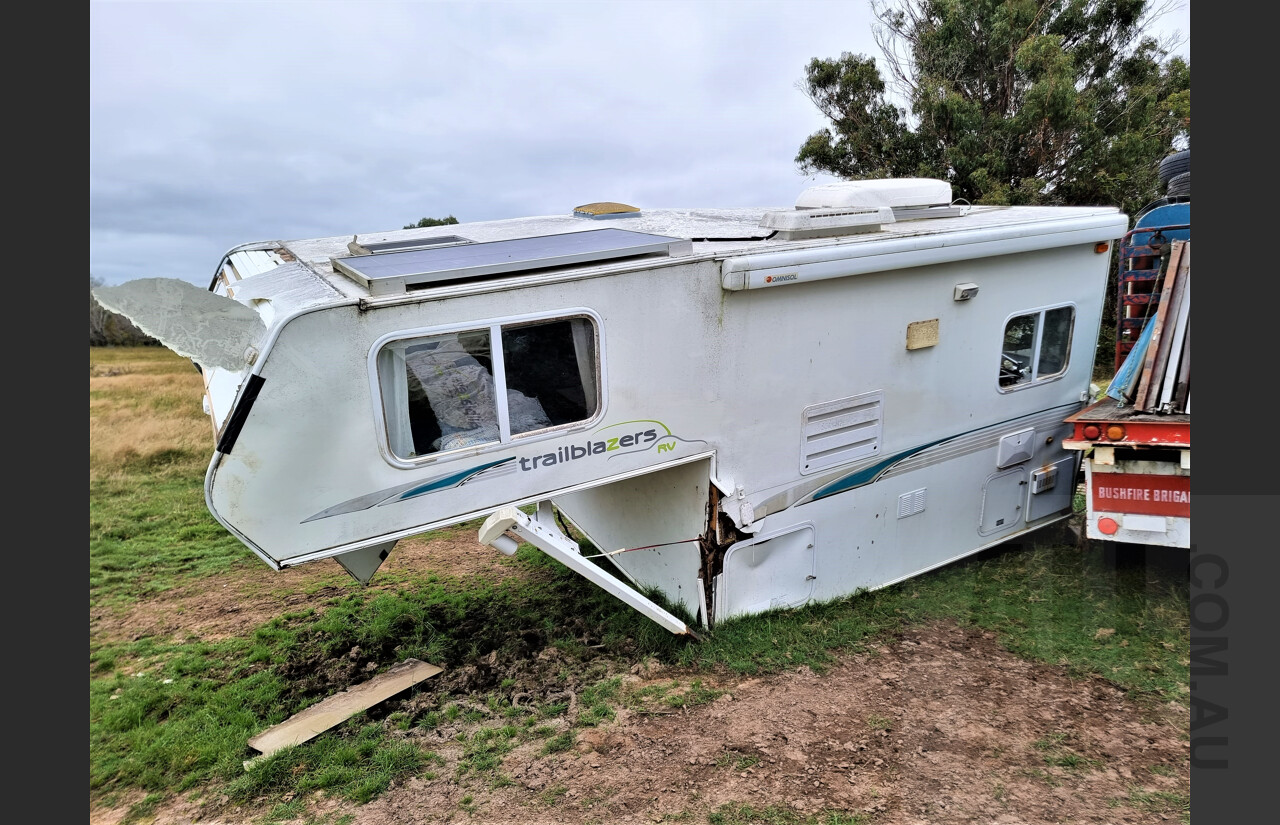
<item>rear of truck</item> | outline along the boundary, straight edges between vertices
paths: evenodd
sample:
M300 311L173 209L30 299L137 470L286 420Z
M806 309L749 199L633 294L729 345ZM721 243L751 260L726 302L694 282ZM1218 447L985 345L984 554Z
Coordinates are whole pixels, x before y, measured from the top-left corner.
M1190 293L1190 192L1183 196L1167 197L1139 215L1134 228L1120 242L1117 259L1115 376L1103 397L1065 420L1073 429L1064 447L1081 451L1086 495L1086 537L1090 539L1189 549L1191 540Z
M1085 451L1083 460L1086 495L1086 536L1091 539L1183 548L1190 548L1191 509L1190 504L1190 413L1148 414L1107 397L1066 420L1073 426L1072 438L1064 443L1065 448Z

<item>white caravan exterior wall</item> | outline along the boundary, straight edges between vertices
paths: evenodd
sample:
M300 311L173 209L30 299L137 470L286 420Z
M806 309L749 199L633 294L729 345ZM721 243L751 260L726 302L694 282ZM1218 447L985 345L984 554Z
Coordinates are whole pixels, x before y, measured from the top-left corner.
M800 475L800 415L806 406L871 391L884 392L882 455L1033 414L1078 402L1088 382L1108 257L1081 245L739 292L723 290L719 261L661 261L659 266L554 283L359 308L355 303L305 312L285 322L258 366L263 386L232 452L210 469L209 506L226 525L275 566L300 563L479 516L505 503L524 502L702 456L713 477L761 511L745 522L740 507L726 510L747 531L787 529L797 522L813 522L823 570L848 568L862 542L887 529L862 501L888 496L888 486L846 493L771 516L767 501L840 473ZM603 409L589 422L517 447L497 445L455 453L406 469L387 457L369 354L387 336L532 316L586 313L598 317ZM636 420L657 420L679 439L670 452L649 451L570 462L555 468L485 479L410 499L308 522L327 507L499 457L531 458L577 442L603 427ZM1070 365L1060 380L1000 394L995 379L1004 324L1010 315L1061 303L1078 305ZM927 561L941 563L991 542L976 534L981 502L972 500L994 464L986 454L930 469L930 505L903 533L922 532L921 540L945 540ZM910 559L897 566L879 561L817 578L813 597L837 595L913 569ZM911 352L904 348L908 323L937 318L938 345ZM953 286L963 281L980 284L977 298L954 302ZM682 522L703 516L706 502L691 495ZM625 496L617 504L648 511L649 503ZM630 545L657 543L636 532ZM558 497L573 518L572 497Z

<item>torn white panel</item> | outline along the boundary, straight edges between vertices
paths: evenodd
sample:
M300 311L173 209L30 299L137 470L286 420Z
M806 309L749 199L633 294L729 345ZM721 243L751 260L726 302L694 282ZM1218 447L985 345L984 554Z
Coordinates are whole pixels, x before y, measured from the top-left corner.
M127 318L141 330L175 352L205 367L218 367L238 372L246 365L246 351L260 343L266 328L256 311L232 299L215 294L188 282L167 278L136 279L117 286L91 287L92 294L104 308Z
M697 636L683 621L625 583L612 576L603 568L581 556L578 545L555 526L548 527L533 519L515 507L503 507L492 514L482 525L479 532L479 540L481 544L494 545L509 530L590 581L674 633Z
M330 305L337 298L343 297L327 283L318 277L302 263L289 262L235 282L232 298L255 310L267 325L271 325L277 317L309 308Z
M706 530L710 467L707 459L648 473L629 479L554 497L554 503L574 525L584 533L596 547L605 552L644 547L608 557L609 561L639 587L657 587L672 604L683 603L692 615L699 607L701 555L696 539Z
M274 252L267 250L242 250L228 254L228 258L239 279L245 279L261 273L269 271L281 263L279 256Z
M291 262L276 267L240 281L235 285L235 298L243 303L253 300L269 300L278 305L286 307L291 312L308 307L331 303L342 295L326 282L315 275L303 263Z

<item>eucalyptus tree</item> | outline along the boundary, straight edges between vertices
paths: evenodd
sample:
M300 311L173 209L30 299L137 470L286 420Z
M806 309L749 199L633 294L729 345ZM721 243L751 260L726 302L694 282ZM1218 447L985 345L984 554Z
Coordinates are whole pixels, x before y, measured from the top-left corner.
M812 58L800 86L831 124L805 140L795 159L804 172L822 171L846 178L928 177L949 180L956 197L983 204L1116 204L1132 215L1160 194L1159 160L1190 143L1190 65L1149 32L1150 24L1170 6L1142 0L871 0L876 22L873 31L884 60L846 52L838 58Z

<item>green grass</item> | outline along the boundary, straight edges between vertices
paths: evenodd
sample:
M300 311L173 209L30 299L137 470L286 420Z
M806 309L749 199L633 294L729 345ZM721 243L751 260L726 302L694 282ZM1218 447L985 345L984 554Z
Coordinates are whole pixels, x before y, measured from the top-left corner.
M788 808L775 805L759 808L746 804L725 803L707 816L708 825L869 825L871 818L864 814L850 814L845 812L829 811L819 814L803 816Z
M540 755L548 755L567 751L572 748L576 740L576 735L573 730L569 730L548 738L541 750Z
M359 802L374 798L394 779L421 769L426 757L392 732L444 723L480 724L487 714L451 703L415 718L388 705L386 719L347 722L311 741L265 760L246 776L242 762L255 754L245 746L251 736L321 699L370 676L367 664L380 670L410 656L455 668L495 653L518 657L534 638L534 650L563 641L565 649L576 650L577 630L585 621L617 654L634 644L625 628L639 618L568 570L526 550L530 570L548 574L504 581L460 581L441 577L401 592L359 591L331 600L323 610L283 614L244 638L215 643L144 638L126 643L90 642L90 793L101 794L126 788L168 793L213 784L241 803L265 795L321 790ZM512 725L495 730L483 728L467 736L457 772L501 783L500 758L521 742L550 737L551 728ZM620 678L594 682L578 693L578 727L612 721ZM509 707L495 678L488 700L496 713L518 719L533 714L548 718L563 714L568 704L555 702L533 711ZM568 748L573 742L571 730L547 743L547 754ZM570 660L567 666L589 674L589 663ZM175 566L172 560L156 559L158 567Z
M191 582L240 566L262 563L210 516L205 504L202 477L172 467L138 468L90 482L90 552L89 561L90 607L132 602L151 597L185 582Z
M866 722L873 731L888 731L892 730L893 724L892 720L886 717L878 715L867 716Z
M547 805L555 805L559 800L568 790L567 786L559 785L555 785L539 793L538 797L540 801Z
M1087 759L1069 747L1066 743L1071 737L1067 733L1057 732L1039 740L1033 743L1045 764L1051 767L1060 767L1074 770L1101 767L1102 763L1096 760Z
M1164 818L1176 815L1184 825L1190 825L1190 797L1187 793L1163 791L1148 791L1138 785L1130 785L1127 796L1123 798L1114 798L1108 801L1112 807L1128 806L1144 812L1160 815Z
M760 758L748 754L744 754L735 750L728 750L721 754L714 763L718 767L729 767L735 772L740 772L760 764Z
M241 769L234 777L229 777L224 790L233 800L245 802L264 796L277 797L287 794L301 795L320 790L357 802L367 802L385 791L393 779L414 772L439 761L439 757L408 742L388 741L384 727L376 722L361 722L358 717L343 724L341 735L320 737L304 745L279 751L250 770Z
M643 646L625 628L643 620L539 554L524 558L533 570L551 570L550 577L461 584L443 578L410 591L390 593L359 592L333 600L323 611L281 615L246 638L219 643L140 641L91 648L90 792L137 788L152 793L174 792L213 783L237 801L320 789L359 802L378 795L396 778L421 769L426 757L391 731L441 721L483 723L485 716L452 704L417 719L392 711L384 720L353 720L302 746L277 755L246 775L242 767L248 737L361 678L368 662L382 668L409 656L456 667L511 648L533 626L549 644L568 628L588 628L605 642L601 654L632 662L652 657L699 672L770 673L804 664L820 671L844 651L858 650L913 622L944 616L997 631L1003 644L1024 656L1064 665L1071 673L1100 675L1137 692L1186 703L1188 649L1185 579L1181 591L1172 572L1108 560L1103 552L1045 547L985 556L890 589L803 609L728 622L694 646L658 636L662 644ZM651 685L629 694L614 676L579 691L576 727L607 724L621 705L676 710L712 701L722 693L699 677ZM470 733L458 765L459 776L501 783L501 758L517 744L542 738L541 756L571 749L575 732L512 725ZM1088 767L1073 752L1045 749L1047 766ZM564 714L567 704L557 701L536 710L541 719ZM143 674L126 676L118 666L126 661ZM891 720L868 718L871 727L885 727ZM561 650L581 654L581 644L565 644ZM1116 633L1097 639L1099 628L1113 628ZM504 693L495 680L492 696Z
M506 726L499 728L482 728L471 735L461 734L465 742L462 755L459 760L457 772L459 777L464 777L470 773L486 775L492 778L498 778L503 756L515 748L524 732L515 726Z
M490 583L459 592L440 583L401 593L359 593L333 600L324 612L284 615L257 629L249 638L217 643L163 643L148 637L129 644L102 645L91 652L90 713L91 791L126 786L152 790L183 789L211 781L228 781L240 775L249 736L368 675L364 666L371 663L380 669L411 657L455 667L522 641L527 630L592 602L565 570L569 580L502 585ZM402 714L358 733L341 728L297 749L312 771L326 778L324 786L354 798L366 797L392 777L417 766L410 760L395 758L372 773L349 763L347 750L327 750L325 743L357 738L361 753L391 746L389 733L415 721ZM594 684L580 693L579 725L599 724L614 717L612 705L619 679ZM468 752L467 771L488 772L510 736L480 733ZM465 718L466 712L451 704L441 714L448 721ZM125 675L117 666L129 661L140 675ZM271 776L271 762L253 771L255 777ZM255 789L256 780L235 782L233 788Z

